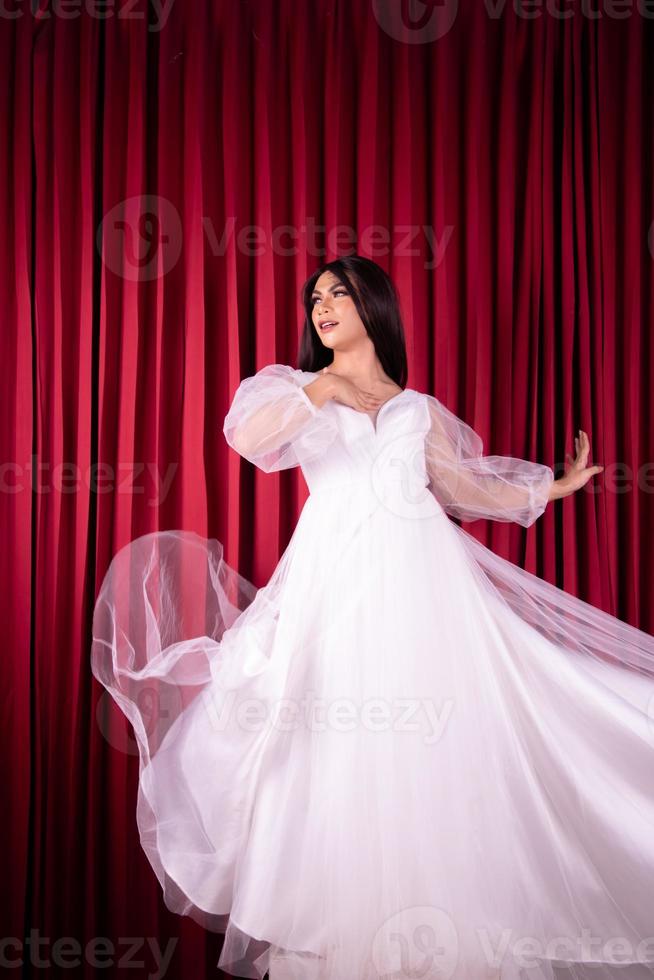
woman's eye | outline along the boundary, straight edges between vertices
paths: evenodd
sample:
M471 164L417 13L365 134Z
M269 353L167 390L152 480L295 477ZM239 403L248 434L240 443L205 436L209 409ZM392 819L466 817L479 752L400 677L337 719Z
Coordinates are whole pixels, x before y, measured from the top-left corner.
M333 293L334 296L343 295L347 295L347 292L344 290L338 290ZM314 297L313 300L313 305L321 298L319 297Z

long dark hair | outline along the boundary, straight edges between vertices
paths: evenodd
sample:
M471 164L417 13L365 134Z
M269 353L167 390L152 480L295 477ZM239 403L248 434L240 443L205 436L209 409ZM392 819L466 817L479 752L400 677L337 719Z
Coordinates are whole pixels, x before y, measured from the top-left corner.
M315 271L302 287L301 297L305 312L305 321L299 347L297 368L314 373L333 362L333 352L321 344L312 320L312 302L311 297L318 279L323 273L330 272L343 283L352 297L363 324L374 345L377 356L385 373L402 388L406 387L408 374L406 348L399 298L395 285L383 268L371 259L355 254L330 261Z

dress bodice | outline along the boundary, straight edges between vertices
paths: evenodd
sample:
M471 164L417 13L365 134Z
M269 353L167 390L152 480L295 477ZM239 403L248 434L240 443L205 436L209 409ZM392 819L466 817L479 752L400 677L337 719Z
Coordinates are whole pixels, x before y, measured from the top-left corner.
M376 424L368 414L332 400L324 404L320 409L335 428L337 435L321 455L308 457L301 465L310 493L314 493L358 485L378 492L386 485L400 486L412 494L421 489L427 490L428 478L425 464L424 441L429 425L429 418L421 394L413 389L406 388L381 404L376 416ZM306 377L306 385L318 376L311 372L302 372Z
M484 455L481 437L434 396L407 387L381 404L374 421L367 413L330 399L318 408L304 389L319 377L319 373L271 363L240 382L222 429L230 446L266 473L301 466L311 494L348 490L349 497L357 492L374 497L404 516L421 517L443 512L468 521L482 517L530 525L545 510L554 476L552 467L512 456Z

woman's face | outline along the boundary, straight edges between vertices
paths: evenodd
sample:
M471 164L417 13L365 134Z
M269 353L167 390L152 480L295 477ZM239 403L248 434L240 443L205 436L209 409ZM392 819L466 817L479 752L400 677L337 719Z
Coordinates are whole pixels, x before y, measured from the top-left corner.
M313 325L324 346L334 350L350 350L369 337L358 312L353 299L346 286L332 272L325 272L317 279L311 301ZM336 324L325 329L321 324L331 321Z

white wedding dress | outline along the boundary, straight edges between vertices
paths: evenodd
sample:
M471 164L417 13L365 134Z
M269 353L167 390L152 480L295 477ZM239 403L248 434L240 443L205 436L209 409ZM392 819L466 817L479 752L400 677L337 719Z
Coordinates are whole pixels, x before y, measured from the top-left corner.
M448 517L489 518L530 525L544 511L554 472L547 466L514 458L483 455L479 436L433 397L408 388L388 400L373 418L332 400L317 409L302 388L318 375L273 363L240 383L223 428L229 444L266 472L301 465L310 493L288 545L267 585L257 590L223 560L221 543L186 531L155 532L133 540L114 556L96 601L91 668L133 724L140 754L137 815L141 841L170 909L226 934L218 966L235 975L280 980L546 980L640 980L654 977L654 639L494 554Z

